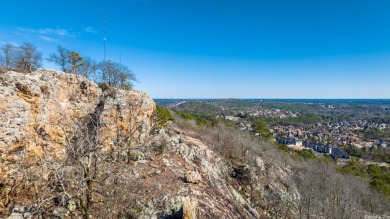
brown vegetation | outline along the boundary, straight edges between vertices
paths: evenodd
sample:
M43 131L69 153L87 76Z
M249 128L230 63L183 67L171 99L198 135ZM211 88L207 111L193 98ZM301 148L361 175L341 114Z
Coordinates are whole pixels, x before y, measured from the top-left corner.
M246 192L251 193L252 202L257 204L256 208L267 210L271 218L287 218L291 217L308 218L360 218L366 215L389 215L390 198L383 195L371 189L366 179L338 173L336 164L318 160L296 160L287 153L277 150L277 146L272 143L260 141L249 134L221 124L215 127L199 126L192 121L186 120L175 114L175 122L182 129L192 136L200 139L212 146L213 150L222 156L224 160L233 167L233 178L237 179L241 187L245 185L262 184L266 190L273 190L272 186L276 172L280 168L286 168L291 172L281 178L287 190L297 187L299 192L296 203L288 203L281 194L275 194L264 192L258 195L252 185ZM245 168L256 167L252 176ZM264 166L258 164L259 157L263 162Z

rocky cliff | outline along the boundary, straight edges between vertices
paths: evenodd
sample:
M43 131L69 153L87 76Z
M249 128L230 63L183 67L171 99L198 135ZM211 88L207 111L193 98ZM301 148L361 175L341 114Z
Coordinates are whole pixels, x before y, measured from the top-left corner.
M155 108L154 102L144 92L115 89L101 90L98 85L80 76L47 70L42 70L29 74L9 72L0 75L0 217L19 218L164 218L183 218L187 219L204 218L263 218L270 217L269 211L284 211L283 215L294 215L295 203L300 197L294 184L288 181L291 174L289 168L265 163L261 157L257 157L253 166L241 166L226 162L206 144L200 140L190 136L173 124L169 124L167 128L151 133L153 112ZM83 135L73 136L75 125L84 125L88 129ZM91 138L90 125L91 121L97 131ZM281 205L290 207L284 208L276 208ZM279 200L274 203L266 200Z
M124 135L130 135L134 140L132 144L143 142L151 127L151 118L155 105L153 101L146 93L138 91L112 90L103 92L97 85L81 76L48 70L41 70L30 74L14 72L7 72L0 75L0 177L6 177L15 161L16 152L23 151L27 154L28 162L32 162L45 154L49 156L54 156L59 159L64 158L65 154L64 146L66 132L72 127L75 122L83 118L99 115L99 124L101 124L100 137L103 141L104 146L108 149L117 141L117 133L120 132Z

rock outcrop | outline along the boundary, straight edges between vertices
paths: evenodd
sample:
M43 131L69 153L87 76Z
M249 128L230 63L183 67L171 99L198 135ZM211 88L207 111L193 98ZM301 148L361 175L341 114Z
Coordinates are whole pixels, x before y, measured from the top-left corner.
M5 177L10 170L10 164L14 163L18 151L26 151L28 162L32 162L44 154L61 159L64 155L65 134L77 122L87 118L95 116L101 127L100 138L107 150L117 141L118 131L123 136L127 136L127 141L134 145L144 141L151 128L151 117L155 107L155 103L146 93L138 91L112 90L104 92L94 83L81 76L48 70L40 70L29 74L10 72L0 74L0 169L1 177Z
M201 175L198 172L194 171L187 171L185 174L185 181L189 183L192 183L196 184L202 181Z
M47 218L84 218L88 210L88 218L138 218L142 219L157 218L161 219L176 218L194 219L199 218L266 218L270 215L264 209L274 208L277 212L277 203L264 204L271 196L290 206L289 211L293 212L299 195L294 184L287 181L290 174L287 167L267 166L260 157L256 160L256 166L235 166L227 163L205 143L181 130L173 124L165 130L149 134L152 127L152 116L156 105L144 92L115 89L103 91L95 84L80 76L47 70L42 70L29 74L9 72L0 75L0 217L11 218L30 218L40 214ZM99 126L98 133L99 148L108 156L99 157L92 153L77 160L71 157L66 164L60 162L48 163L52 166L50 171L44 165L36 169L43 172L36 172L34 167L37 160L43 157L61 161L66 155L67 142L75 124L88 121L92 121ZM20 183L11 174L24 169L29 169L32 179L19 174ZM18 164L20 152L25 153L25 167ZM85 169L95 165L93 181ZM41 199L35 194L39 190L47 193ZM126 144L126 150L114 150L122 144ZM95 155L95 164L87 161ZM119 154L111 156L113 150ZM85 204L87 199L92 200L89 204ZM270 173L265 178L267 168ZM11 203L9 196L14 197ZM39 184L42 188L35 188Z
M197 214L196 213L198 205L197 201L192 200L188 197L187 196L184 200L183 209L183 219L195 219L197 218Z

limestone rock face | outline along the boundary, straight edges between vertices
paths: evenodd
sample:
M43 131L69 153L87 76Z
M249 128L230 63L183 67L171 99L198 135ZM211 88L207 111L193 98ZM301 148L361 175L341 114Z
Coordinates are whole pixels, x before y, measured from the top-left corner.
M9 172L10 164L15 163L17 151L25 151L30 162L45 154L61 159L65 152L64 147L66 131L77 121L81 121L87 117L99 113L99 121L101 125L100 134L101 140L105 146L110 147L116 141L118 132L128 137L127 142L133 145L144 141L151 127L151 117L155 107L155 103L146 93L138 91L112 90L108 92L102 92L98 85L81 76L49 70L41 70L28 74L9 71L0 75L0 172L3 177Z
M197 201L192 200L188 197L185 197L183 207L183 219L196 219L196 210L198 206L198 205Z
M288 167L277 165L270 165L264 157L258 157L252 165L240 166L228 164L204 142L191 135L190 130L183 131L173 125L165 131L153 132L147 137L152 125L151 119L156 104L143 92L135 91L113 90L103 91L95 84L80 76L45 70L41 70L30 74L8 72L0 75L0 218L31 218L37 207L32 183L17 181L18 172L25 170L35 181L48 188L46 197L56 197L45 202L45 213L61 218L82 218L82 204L77 196L82 187L75 187L85 181L81 176L81 165L72 160L59 169L64 173L64 183L67 190L62 191L54 177L56 163L39 166L37 159L42 158L60 160L65 157L67 137L76 123L92 117L99 125L98 134L99 148L109 151L123 144L135 146L124 150L116 150L119 160L102 159L95 163L97 179L92 197L97 202L91 206L89 218L114 218L115 214L121 218L126 215L130 218L148 219L153 218L165 219L172 218L197 219L216 218L232 219L239 218L270 218L266 201L277 196L278 202L287 204L292 212L296 210L295 203L299 203L300 197L295 184L289 180L293 174ZM25 161L31 164L18 164L20 153L25 153ZM112 153L107 153L105 158L110 158ZM89 123L83 125L88 127Z

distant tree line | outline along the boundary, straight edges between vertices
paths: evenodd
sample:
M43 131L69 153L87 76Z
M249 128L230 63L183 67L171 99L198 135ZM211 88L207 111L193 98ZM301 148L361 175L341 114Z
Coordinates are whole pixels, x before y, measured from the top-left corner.
M375 127L373 128L368 127L364 127L364 129L353 131L356 133L362 133L364 136L365 140L382 139L390 139L390 128L380 129Z
M98 82L102 82L111 87L119 87L125 89L132 89L132 82L137 81L135 74L131 71L129 67L123 64L111 60L107 61L105 60L98 62L91 58L86 56L84 57L77 52L66 48L58 44L56 51L50 55L46 60L55 64L60 67L61 71L72 74L77 74ZM4 43L0 49L0 72L12 70L27 73L35 71L42 66L43 57L41 52L33 45L29 43L25 43L20 46L17 46L11 43Z
M41 67L42 55L33 44L25 43L20 46L16 46L11 43L6 43L1 47L0 54L0 68L5 70L9 70L14 69L23 72L31 72L36 70Z

